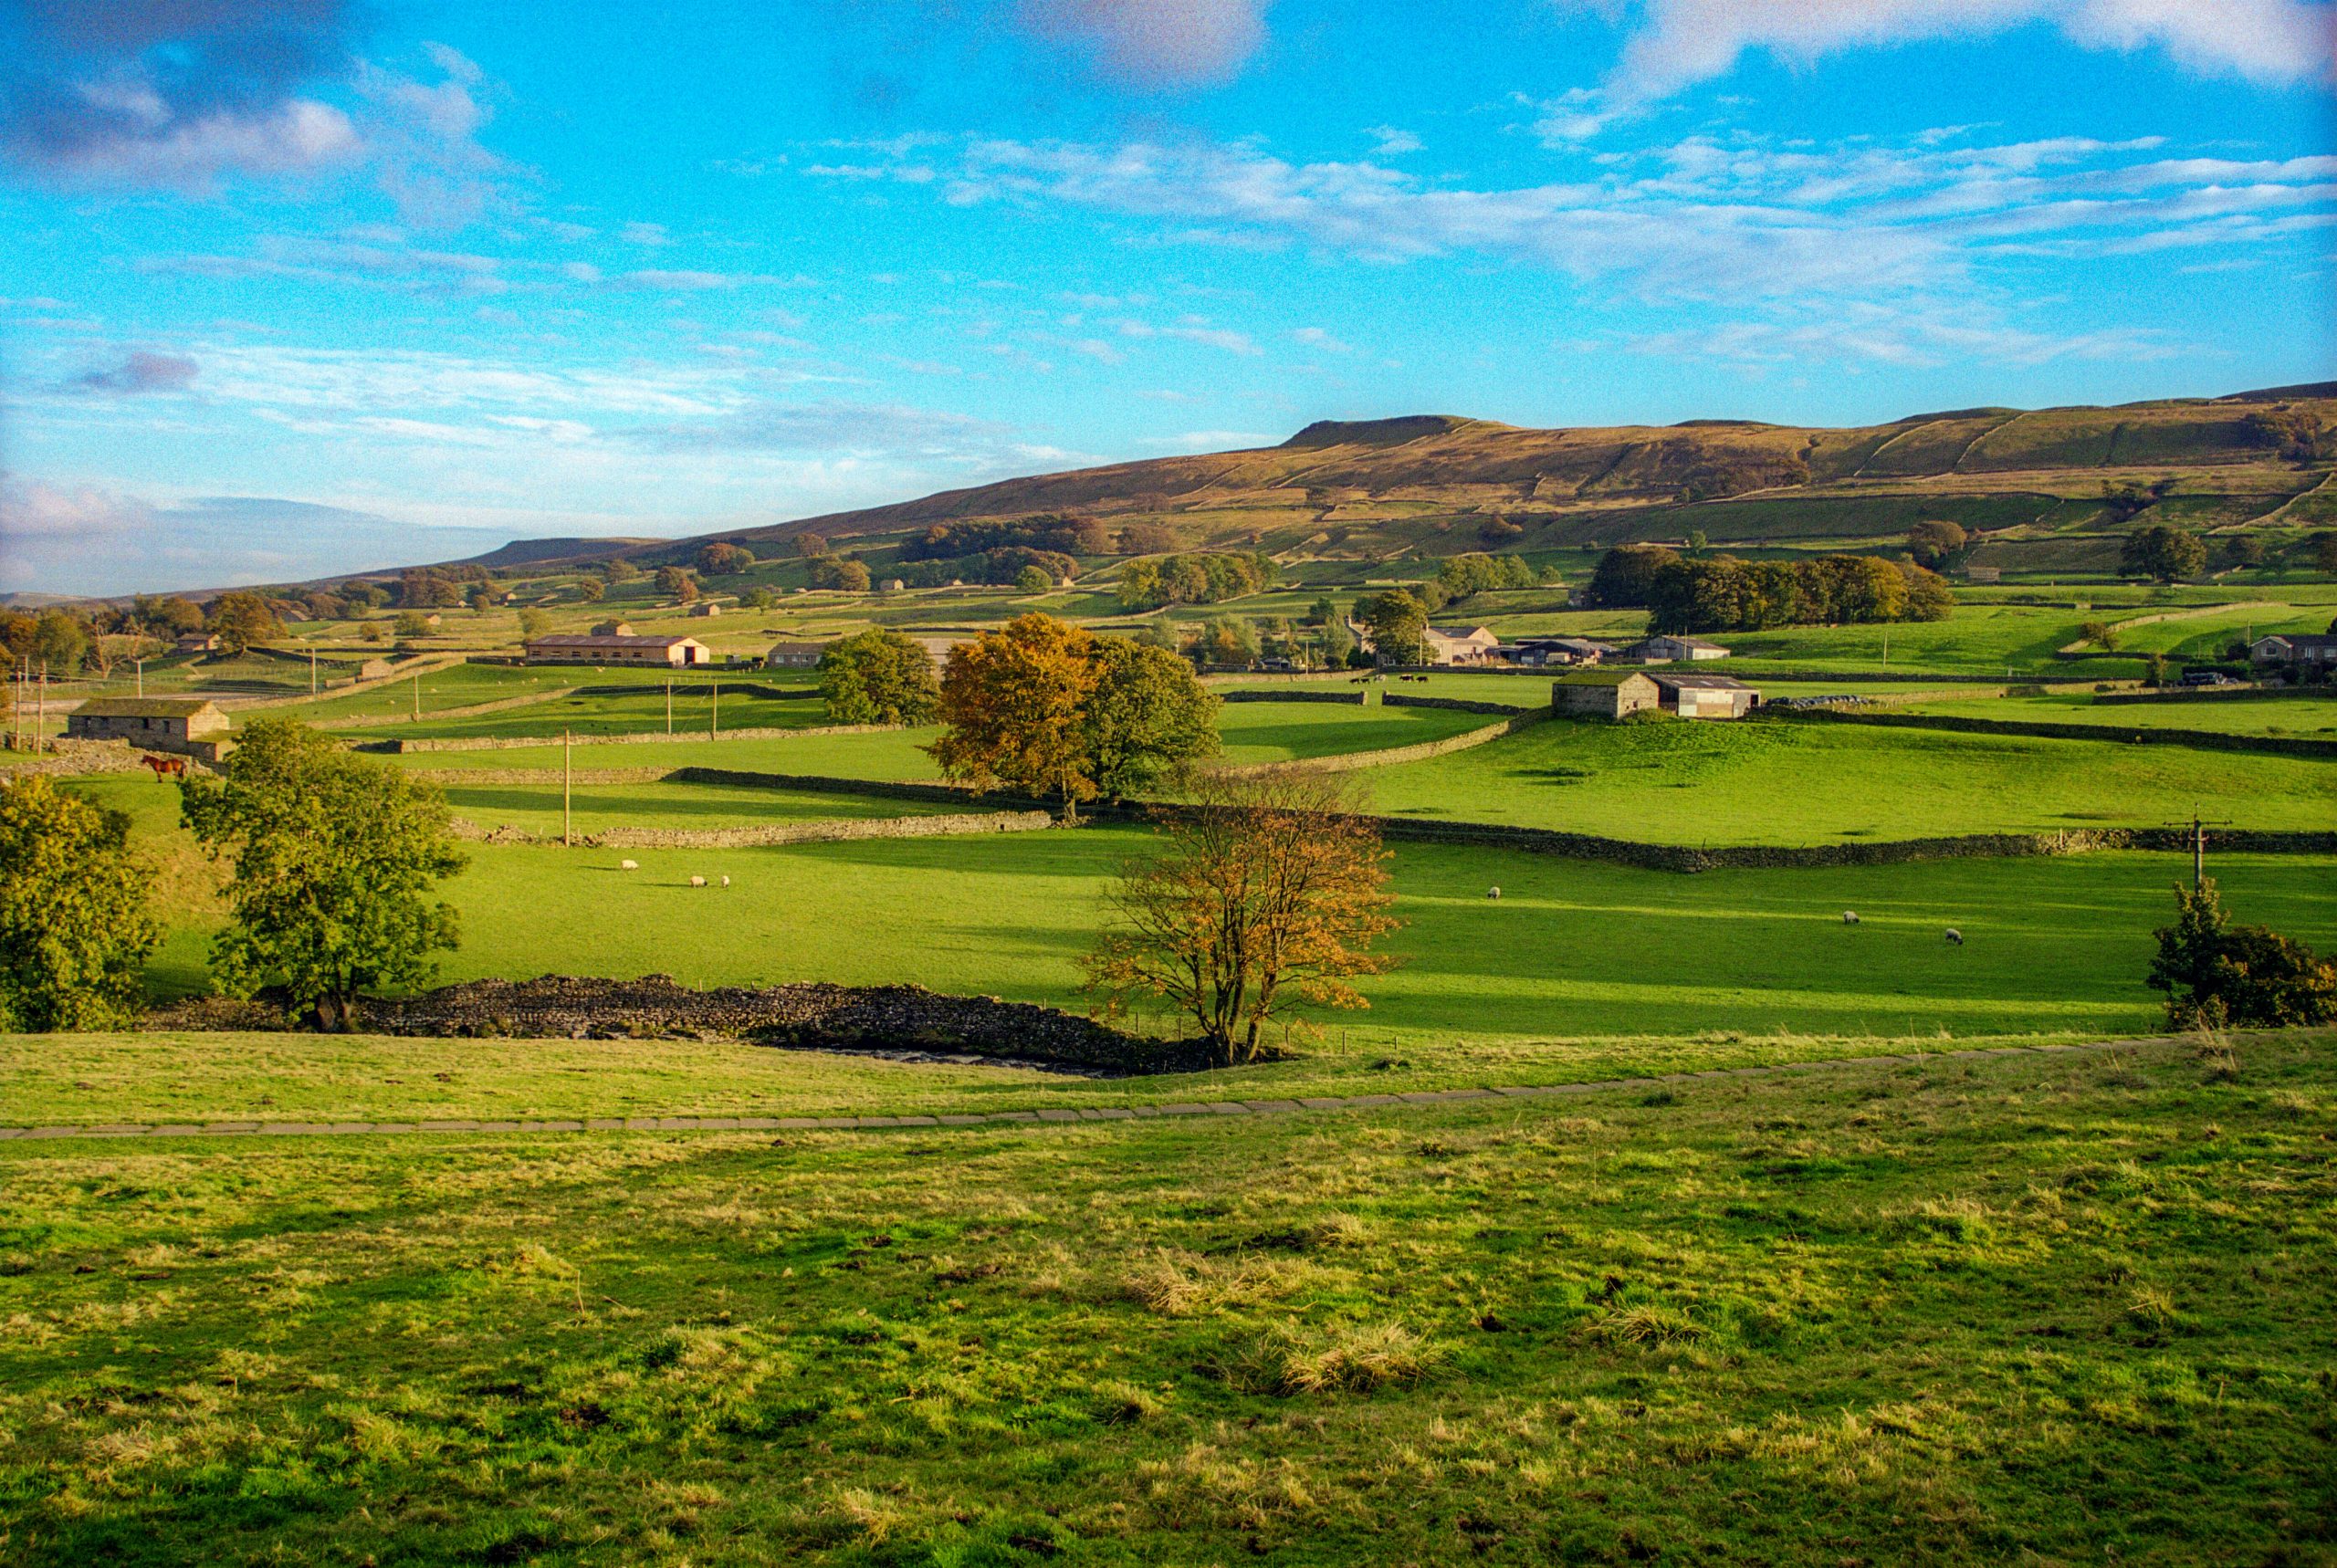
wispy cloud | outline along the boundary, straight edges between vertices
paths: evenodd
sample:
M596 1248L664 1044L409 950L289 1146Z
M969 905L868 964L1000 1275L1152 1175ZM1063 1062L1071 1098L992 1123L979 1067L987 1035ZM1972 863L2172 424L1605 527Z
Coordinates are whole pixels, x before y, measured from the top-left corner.
M117 396L183 392L193 384L199 371L198 361L187 356L133 350L118 364L88 370L67 382L68 391Z
M1577 89L1549 105L1542 128L1552 139L1571 141L1595 134L1613 120L1729 73L1746 52L1762 51L1799 65L1850 49L1934 39L1980 37L2034 23L2051 26L2081 48L2129 51L2158 47L2188 70L2277 85L2329 76L2336 60L2330 9L2305 0L1552 0L1560 10L1621 20L1629 29L1619 64L1599 89Z
M1265 42L1264 0L1018 0L1018 17L1025 29L1040 40L1074 48L1087 57L1100 73L1127 85L1154 89L1186 89L1222 82L1238 73Z

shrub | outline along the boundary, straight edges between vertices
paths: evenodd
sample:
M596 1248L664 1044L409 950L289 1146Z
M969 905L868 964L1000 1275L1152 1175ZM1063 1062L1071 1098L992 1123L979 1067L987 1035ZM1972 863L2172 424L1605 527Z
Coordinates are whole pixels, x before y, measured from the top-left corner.
M143 998L143 965L160 942L160 930L148 907L148 871L127 850L127 819L55 789L47 779L36 776L0 788L0 1027L39 1030L99 1028L133 1021Z
M2325 1023L2337 1019L2337 964L2319 957L2306 946L2262 926L2231 925L2213 879L2203 879L2196 889L2176 888L2177 917L2174 925L2154 930L2159 947L2146 977L2149 988L2167 994L2166 1016L2175 1027L2238 1025L2276 1027Z

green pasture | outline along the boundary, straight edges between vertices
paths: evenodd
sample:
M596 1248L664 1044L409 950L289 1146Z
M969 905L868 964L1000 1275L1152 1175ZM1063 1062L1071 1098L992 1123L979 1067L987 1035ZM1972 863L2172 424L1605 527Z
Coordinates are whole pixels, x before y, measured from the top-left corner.
M587 835L621 828L713 830L832 820L854 821L943 813L961 808L869 796L704 784L645 782L614 784L592 783L574 785L571 798L574 831ZM483 828L514 826L540 834L558 834L562 823L562 789L556 775L526 784L501 782L446 786L445 792L454 813Z
M2337 695L2324 697L2215 697L2192 701L2120 704L2098 703L2091 693L2079 692L2027 697L1947 699L1911 704L1894 711L2059 724L2087 724L2128 732L2164 728L2327 739L2337 733Z
M2125 854L1681 875L1504 851L1399 844L1389 863L1407 928L1393 945L1404 965L1362 984L1371 1009L1333 1018L1314 1052L1346 1051L1356 1071L1385 1048L1450 1066L1484 1046L1719 1030L1891 1037L2146 1030L2158 1011L2142 980L2183 856ZM605 851L470 844L471 867L445 886L463 920L463 946L442 963L442 979L666 973L687 984L904 983L1085 1009L1078 963L1105 917L1100 896L1120 867L1149 852L1148 829L1088 827L1074 831L728 850ZM2239 918L2270 924L2319 946L2337 946L2329 859L2224 856L2216 866ZM180 871L170 936L149 977L163 995L207 989L207 940L220 918L194 871ZM111 778L76 786L132 812L134 841L168 868L197 858L175 824L174 790ZM530 788L504 810L548 826L557 793ZM726 876L732 886L690 887L689 878Z
M829 723L825 705L816 697L780 698L736 689L722 692L718 676L713 684L702 679L680 684L669 698L662 682L621 691L592 691L484 714L432 719L427 714L419 721L368 727L351 734L369 740L482 737L559 737L564 732L581 736L654 733L670 727L675 733L686 734L733 729L812 727Z
M1236 703L1221 706L1219 723L1223 762L1237 764L1273 762L1404 747L1443 739L1496 721L1484 716L1449 710L1299 703Z
M2337 1503L2329 1445L2337 1061L2325 1038L2245 1040L2227 1059L2177 1042L2118 1053L1940 1060L1540 1100L1296 1116L865 1134L627 1134L0 1144L0 1511L10 1560L32 1563L339 1562L380 1563L2309 1563L2322 1560ZM385 1076L576 1073L575 1046L421 1050Z
M1693 844L1805 844L1999 831L2164 825L2201 809L2248 828L2325 830L2337 825L2337 765L2316 759L1861 727L1820 720L1682 721L1667 717L1640 722L1554 720L1487 745L1434 759L1375 769L1363 778L1371 809L1386 813L1548 828L1634 840Z
M921 748L938 735L938 727L843 734L806 734L743 739L685 735L671 740L593 745L582 740L570 749L576 769L694 767L874 779L931 780L939 779L939 768ZM420 752L383 757L389 764L428 769L560 769L564 747L555 739L546 744L474 751Z

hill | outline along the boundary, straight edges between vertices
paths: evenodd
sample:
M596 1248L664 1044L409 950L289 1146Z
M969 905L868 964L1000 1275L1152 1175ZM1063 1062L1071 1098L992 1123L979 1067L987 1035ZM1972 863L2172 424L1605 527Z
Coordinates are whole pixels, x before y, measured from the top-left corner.
M944 492L900 503L712 536L755 545L812 532L832 539L861 539L950 523L1058 512L1095 517L1116 527L1155 524L1180 547L1263 548L1293 558L1378 559L1482 549L1577 549L1704 535L1716 545L1815 549L1892 540L1925 517L1956 521L1983 542L1975 560L2012 570L2083 570L2108 565L2133 517L2103 505L2104 484L2159 485L2147 514L2207 532L2337 524L2337 488L2329 484L2337 423L2337 383L2319 383L2214 398L2035 410L1988 407L1920 413L1874 426L1836 429L1704 419L1672 425L1529 429L1447 414L1314 423L1275 447L1123 463ZM704 539L637 550L650 559L687 553Z

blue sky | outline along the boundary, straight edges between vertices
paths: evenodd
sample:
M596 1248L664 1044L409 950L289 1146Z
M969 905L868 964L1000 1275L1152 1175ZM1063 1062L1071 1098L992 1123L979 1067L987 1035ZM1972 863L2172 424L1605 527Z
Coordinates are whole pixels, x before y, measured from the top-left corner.
M773 522L1041 469L1275 442L1314 419L1445 411L1543 426L1728 416L1855 424L1933 408L2196 395L2336 377L2332 7L2316 0L897 0L897 4L458 5L437 0L0 0L0 589L97 592L274 580L460 555L522 536L686 533Z

